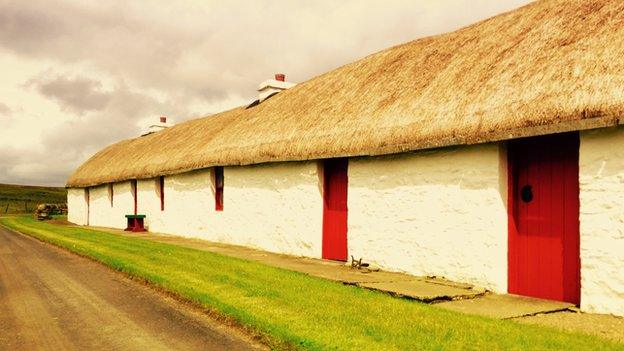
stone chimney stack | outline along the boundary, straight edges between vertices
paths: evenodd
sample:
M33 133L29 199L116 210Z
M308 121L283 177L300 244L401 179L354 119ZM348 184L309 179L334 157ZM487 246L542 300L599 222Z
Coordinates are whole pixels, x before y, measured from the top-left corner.
M161 116L158 123L156 123L149 125L147 130L142 136L158 132L165 129L171 125L167 122L167 117L165 116Z
M285 75L281 73L277 73L274 78L265 81L260 84L258 88L259 96L258 100L261 102L274 94L279 92L291 88L297 84L285 81Z

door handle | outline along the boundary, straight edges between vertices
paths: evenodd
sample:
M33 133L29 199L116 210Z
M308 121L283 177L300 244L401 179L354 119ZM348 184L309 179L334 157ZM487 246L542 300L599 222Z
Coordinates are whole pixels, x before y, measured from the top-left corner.
M528 203L532 201L534 197L532 186L527 184L528 185L523 186L521 190L521 198L524 203Z

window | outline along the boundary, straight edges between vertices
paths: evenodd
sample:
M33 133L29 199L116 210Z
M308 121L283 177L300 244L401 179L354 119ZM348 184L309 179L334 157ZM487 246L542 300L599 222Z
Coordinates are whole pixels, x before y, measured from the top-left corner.
M108 186L108 193L111 209L113 206L113 202L114 194L113 183L110 183Z
M85 190L84 197L85 195L86 211L86 223L87 227L89 225L90 209L90 188L87 187L83 190Z
M160 197L160 201L161 211L164 211L164 180L164 176L160 176L158 179L159 193Z
M223 211L223 202L224 180L224 176L223 167L218 166L214 168L214 173L215 195L215 211Z
M138 213L138 209L137 190L137 180L131 180L131 191L133 196L134 208L134 213L135 215Z

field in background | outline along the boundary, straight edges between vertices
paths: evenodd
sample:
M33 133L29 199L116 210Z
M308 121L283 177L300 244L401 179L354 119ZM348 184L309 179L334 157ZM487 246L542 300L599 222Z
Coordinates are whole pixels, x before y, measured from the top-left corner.
M38 203L65 203L67 198L67 189L60 187L49 187L31 186L4 184L0 184L0 215L7 214L33 213Z

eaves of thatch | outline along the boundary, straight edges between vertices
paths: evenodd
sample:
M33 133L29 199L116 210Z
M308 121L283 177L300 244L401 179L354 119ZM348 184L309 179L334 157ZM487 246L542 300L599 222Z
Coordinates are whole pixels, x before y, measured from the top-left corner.
M252 108L239 108L183 123L154 134L116 143L95 154L72 174L67 183L69 187L89 186L116 181L147 178L221 165L243 165L349 156L381 155L448 146L489 142L521 137L618 125L624 115L624 0L547 0L537 2L451 33L417 40L385 50L302 83Z

